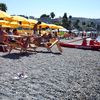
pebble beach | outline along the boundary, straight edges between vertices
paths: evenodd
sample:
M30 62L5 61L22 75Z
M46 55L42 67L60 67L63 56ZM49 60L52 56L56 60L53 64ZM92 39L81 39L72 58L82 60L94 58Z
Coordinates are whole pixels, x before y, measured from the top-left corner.
M10 53L12 54L4 53L0 52L0 100L100 100L100 51L95 51L78 49L66 48L62 47L63 51L61 55L55 45L52 49L52 52L48 52L45 48L38 48L36 52L20 53L14 50ZM24 77L14 78L18 76L18 73L23 73L28 77Z

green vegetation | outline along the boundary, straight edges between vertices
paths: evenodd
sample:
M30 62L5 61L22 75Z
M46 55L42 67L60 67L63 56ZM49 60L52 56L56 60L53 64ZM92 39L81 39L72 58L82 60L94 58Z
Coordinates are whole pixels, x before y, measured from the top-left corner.
M50 15L52 19L56 16L55 15L54 12L51 12Z
M0 10L5 11L6 13L7 7L5 3L4 3L0 3Z

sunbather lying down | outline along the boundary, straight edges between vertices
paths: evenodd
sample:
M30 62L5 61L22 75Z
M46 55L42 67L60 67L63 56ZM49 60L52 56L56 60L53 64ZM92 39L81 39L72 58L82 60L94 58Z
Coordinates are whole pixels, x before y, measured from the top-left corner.
M62 52L62 49L57 38L50 38L42 36L41 36L34 38L33 36L33 45L34 43L36 47L43 47L47 48L48 51L51 51L51 48L55 45L57 45L58 50L61 52Z

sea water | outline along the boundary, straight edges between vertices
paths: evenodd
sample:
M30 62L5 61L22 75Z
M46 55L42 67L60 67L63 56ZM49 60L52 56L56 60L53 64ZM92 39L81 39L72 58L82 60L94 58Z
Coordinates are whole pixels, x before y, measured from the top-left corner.
M99 35L96 39L99 43L100 41L100 37Z

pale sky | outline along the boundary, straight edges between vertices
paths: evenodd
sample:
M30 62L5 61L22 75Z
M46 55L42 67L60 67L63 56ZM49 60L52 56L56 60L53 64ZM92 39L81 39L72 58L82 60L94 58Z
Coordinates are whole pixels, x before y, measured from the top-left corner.
M63 13L67 13L68 17L70 15L73 17L79 17L94 18L100 18L100 0L0 0L0 3L6 3L8 9L7 12L11 15L15 14L18 15L23 15L30 16L39 17L43 14L47 14L48 15L52 12L54 12L56 16L54 17L58 17L61 16L61 17L65 14Z

